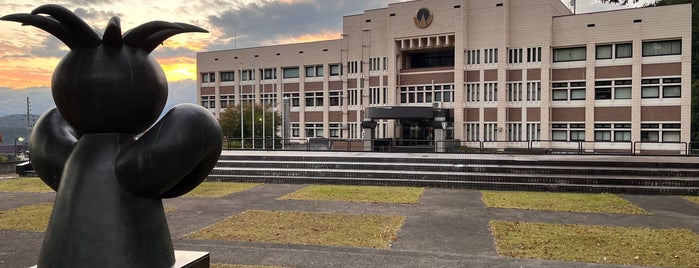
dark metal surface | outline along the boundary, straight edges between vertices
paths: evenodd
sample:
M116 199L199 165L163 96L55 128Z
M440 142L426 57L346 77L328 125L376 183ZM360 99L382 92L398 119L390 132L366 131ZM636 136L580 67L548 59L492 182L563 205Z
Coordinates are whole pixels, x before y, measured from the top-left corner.
M151 128L162 111L167 98L167 81L161 68L150 54L162 41L178 33L207 31L193 25L157 21L143 24L121 36L120 20L115 17L110 20L102 37L71 11L58 5L45 5L37 8L30 14L14 14L5 16L0 19L19 22L45 30L63 41L71 50L57 66L52 79L52 92L57 108L45 113L38 121L33 132L30 147L32 164L43 181L58 192L38 261L38 267L171 267L176 261L161 199L179 196L195 188L208 174L215 164L221 152L222 134L216 119L204 108L189 103L176 106Z

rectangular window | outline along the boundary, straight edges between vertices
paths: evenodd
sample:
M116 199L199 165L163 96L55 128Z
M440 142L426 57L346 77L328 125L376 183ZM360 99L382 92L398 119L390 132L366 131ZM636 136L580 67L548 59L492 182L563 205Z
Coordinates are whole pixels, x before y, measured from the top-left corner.
M666 41L655 41L643 42L642 47L642 52L644 57L649 56L679 55L681 55L682 51L682 44L681 40L670 40Z
M541 91L541 82L527 82L527 101L540 101Z
M297 67L291 67L289 68L284 68L283 71L283 78L299 78L299 68Z
M340 136L341 131L340 124L329 124L329 134L330 138L339 138Z
M552 133L552 140L557 141L567 141L567 131L563 130L553 130Z
M299 93L286 93L283 95L285 99L286 98L290 99L291 105L293 107L299 107L300 105L300 100Z
M663 131L662 142L680 142L680 131Z
M626 142L631 141L631 132L629 131L616 131L614 132L615 138L614 136L614 141L622 141Z
M330 76L339 76L341 73L341 66L338 64L331 64L333 65L329 65L330 71Z
M559 100L568 100L567 89L556 89L552 91L552 98L554 101Z
M315 70L314 66L308 66L304 68L306 69L305 73L306 73L305 77L314 77L315 75Z
M659 140L659 131L641 131L641 141L644 142L658 142Z
M612 45L597 45L596 48L596 59L611 59L612 57Z
M558 62L579 61L586 60L586 47L582 47L564 48L553 49L553 54L554 62Z
M571 89L570 98L572 100L585 100L586 96L586 94L585 89Z
M585 131L583 130L571 130L570 133L570 140L573 141L584 141L585 139Z
M598 131L595 131L595 141L611 141L611 131L607 130L602 130Z
M300 124L294 123L295 124L291 124L291 131L292 137L296 138L300 137Z
M276 73L276 68L270 68L261 70L262 71L264 76L263 77L264 80L275 79L277 78Z
M633 46L632 48L632 43L627 43L623 44L616 44L615 47L615 57L618 58L631 58L632 56Z
M323 124L321 123L307 123L305 124L306 138L320 137L323 137Z
M668 85L667 86L663 86L663 98L680 98L681 96L681 86L677 85L671 85L673 86Z
M657 86L645 86L643 87L642 88L642 98L658 98L659 96L659 87Z
M615 99L631 99L631 87L618 87L617 89L616 87L614 93Z
M220 73L221 77L221 81L224 82L234 81L234 72L232 71L228 71L230 72L222 72Z
M338 91L332 91L334 92L329 92L329 105L332 106L342 106L342 92Z

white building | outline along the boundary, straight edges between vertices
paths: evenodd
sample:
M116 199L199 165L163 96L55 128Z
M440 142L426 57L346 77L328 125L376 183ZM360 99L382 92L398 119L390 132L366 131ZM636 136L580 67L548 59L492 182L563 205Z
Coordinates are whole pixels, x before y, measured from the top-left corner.
M432 140L434 133L435 110L443 109L446 128L446 139L460 140L462 145L505 148L550 147L582 148L588 151L603 152L612 150L628 152L635 142L637 151L684 151L690 139L691 4L630 9L575 15L558 0L420 0L390 4L386 7L343 17L343 34L336 40L197 53L198 95L202 105L218 116L228 107L247 101L274 103L279 113L283 97L291 101L291 138L362 138L362 121L376 121L376 128L364 138L390 138L398 140ZM555 141L527 143L532 140Z

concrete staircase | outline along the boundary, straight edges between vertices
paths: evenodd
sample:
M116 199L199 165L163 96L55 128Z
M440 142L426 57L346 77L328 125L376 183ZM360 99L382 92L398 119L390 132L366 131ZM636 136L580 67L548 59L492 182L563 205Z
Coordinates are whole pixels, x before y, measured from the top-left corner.
M213 181L319 184L378 185L435 187L509 190L575 192L595 192L678 195L699 195L699 159L683 157L583 156L519 155L490 155L374 153L314 152L227 151L221 157L217 165L206 180Z

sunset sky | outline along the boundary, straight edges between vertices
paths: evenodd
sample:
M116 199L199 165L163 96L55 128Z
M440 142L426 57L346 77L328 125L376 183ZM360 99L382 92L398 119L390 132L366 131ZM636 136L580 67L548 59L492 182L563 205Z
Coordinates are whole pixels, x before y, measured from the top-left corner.
M0 16L16 13L26 13L43 4L54 3L62 5L75 12L101 34L112 15L120 17L123 32L149 21L158 20L189 23L210 30L209 34L194 33L180 34L169 39L152 53L164 69L170 84L170 103L194 102L196 84L195 53L201 51L226 49L330 39L339 38L342 30L342 16L361 13L365 10L385 7L393 1L383 0L186 0L73 0L51 1L27 0L0 0ZM0 116L26 112L26 96L32 99L32 113L39 114L53 106L49 90L51 75L56 65L69 50L62 42L43 31L30 26L21 27L19 23L0 21ZM578 0L577 12L582 13L621 8L615 5L602 4L595 0ZM643 0L632 6L640 6L653 0Z

